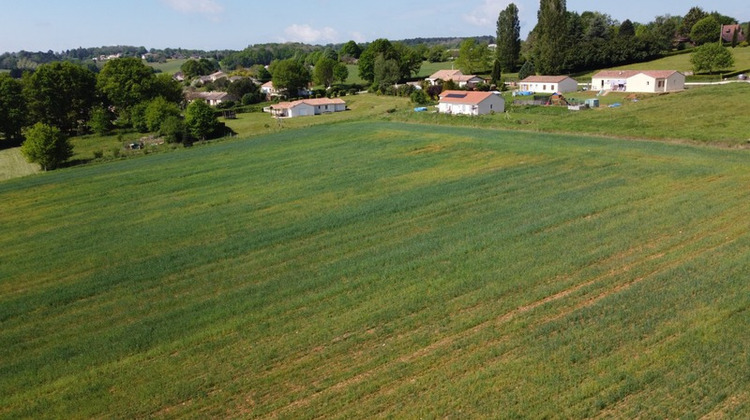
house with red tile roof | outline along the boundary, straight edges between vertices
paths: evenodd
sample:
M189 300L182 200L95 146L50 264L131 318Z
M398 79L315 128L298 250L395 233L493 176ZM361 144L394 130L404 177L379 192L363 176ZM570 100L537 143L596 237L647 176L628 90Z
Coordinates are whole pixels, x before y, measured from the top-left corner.
M470 115L479 115L488 114L494 112L504 112L505 108L505 101L498 92L459 91L455 90L449 90L441 93L438 107L439 113Z
M574 79L568 76L556 76L534 75L533 76L529 76L519 82L519 89L522 91L538 93L559 93L574 92L578 90L578 82Z
M264 108L264 112L269 112L273 117L287 118L318 115L329 113L346 111L346 102L340 98L320 98L318 99L306 99L290 102L283 102Z
M722 25L721 30L721 36L723 41L727 43L732 43L736 32L737 36L736 40L738 43L747 40L747 35L743 29L742 25L736 24L731 25Z
M439 70L426 79L432 86L439 84L439 81L454 81L458 87L463 88L467 87L472 88L481 83L485 83L485 80L475 75L465 75L459 70Z
M642 93L654 93L675 92L684 90L685 84L685 75L675 70L654 70L650 71L630 70L608 70L599 72L592 77L592 90L611 91L633 92Z

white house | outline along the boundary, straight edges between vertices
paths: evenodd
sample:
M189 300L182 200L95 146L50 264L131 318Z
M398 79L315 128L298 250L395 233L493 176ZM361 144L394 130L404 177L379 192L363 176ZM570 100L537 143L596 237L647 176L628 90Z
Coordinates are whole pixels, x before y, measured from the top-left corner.
M570 77L566 76L546 76L542 75L538 76L534 75L524 79L519 82L519 90L524 91L538 93L558 93L575 92L578 88L578 82Z
M292 102L283 102L264 108L264 111L270 113L275 117L287 118L303 116L321 115L321 114L346 111L346 102L339 98L321 98L319 99L305 99Z
M682 73L672 70L643 71L633 70L610 70L608 71L602 71L594 75L592 79L592 89L596 90L647 93L675 92L684 90L685 84L685 77Z
M485 92L448 90L441 93L438 108L439 112L449 114L478 115L488 114L492 112L504 112L505 108L505 102L499 92Z
M485 83L485 80L475 75L465 75L459 70L439 70L426 79L432 86L437 85L441 79L443 82L451 80L456 83L458 87L463 88L468 87L472 88L481 83Z
M191 102L197 99L202 99L211 106L216 106L224 102L231 100L231 95L225 92L212 91L210 92L191 92L186 95L186 99Z

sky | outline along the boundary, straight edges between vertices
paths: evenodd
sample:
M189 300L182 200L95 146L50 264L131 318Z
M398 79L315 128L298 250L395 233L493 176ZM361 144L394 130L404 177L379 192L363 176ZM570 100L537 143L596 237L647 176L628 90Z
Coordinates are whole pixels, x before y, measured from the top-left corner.
M294 41L315 44L343 43L348 41L367 42L379 38L395 40L420 37L452 37L494 35L497 15L513 1L519 8L522 34L524 38L536 23L539 0L286 0L279 1L235 0L0 0L0 52L33 51L61 51L75 48L120 45L144 46L148 49L177 48L212 50L225 49L240 50L251 44ZM660 15L684 16L692 5L733 17L742 22L750 21L750 9L746 0L727 0L720 2L713 0L630 0L626 2L595 0L567 0L567 10L579 12L590 10L606 13L620 22L629 19L634 22L648 23Z

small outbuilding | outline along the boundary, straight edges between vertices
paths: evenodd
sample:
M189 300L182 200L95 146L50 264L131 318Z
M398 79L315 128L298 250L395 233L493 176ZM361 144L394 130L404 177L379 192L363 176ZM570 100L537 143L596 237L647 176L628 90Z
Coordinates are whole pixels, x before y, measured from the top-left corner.
M433 87L441 82L452 81L460 88L473 88L486 81L482 78L475 75L465 75L459 70L439 70L426 79Z
M438 107L439 113L470 115L479 115L488 114L492 112L504 112L505 108L505 101L502 97L499 92L488 92L466 91L449 90L441 93Z
M555 76L536 75L525 78L519 82L519 89L524 92L543 93L561 93L574 92L578 90L578 82L574 79L568 76Z

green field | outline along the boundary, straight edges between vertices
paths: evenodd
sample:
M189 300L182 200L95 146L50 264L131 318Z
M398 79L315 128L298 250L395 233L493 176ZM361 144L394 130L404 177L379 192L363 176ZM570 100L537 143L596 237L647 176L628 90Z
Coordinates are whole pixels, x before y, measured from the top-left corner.
M164 73L170 74L174 74L180 71L181 66L188 60L186 59L170 59L165 63L145 63L147 64L155 69L157 69Z
M586 137L375 121L332 123L105 164L66 169L0 183L0 412L0 418L140 418L144 417L339 418L582 418L586 417L653 418L747 418L750 413L750 282L749 156L748 151Z
M21 153L19 148L10 148L12 149L0 150L0 182L9 179L29 175L40 172L40 168L38 164L31 164L27 162Z

